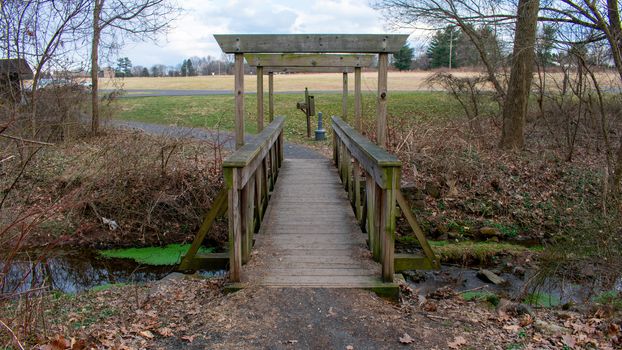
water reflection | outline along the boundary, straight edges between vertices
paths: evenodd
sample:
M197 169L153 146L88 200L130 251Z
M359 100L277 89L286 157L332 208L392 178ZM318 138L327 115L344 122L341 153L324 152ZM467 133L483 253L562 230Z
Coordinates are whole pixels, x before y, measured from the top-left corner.
M68 293L73 293L87 290L100 285L115 283L131 283L158 280L165 276L173 270L174 266L148 266L139 264L128 259L110 259L102 258L92 251L82 251L78 252L64 252L41 261L30 261L27 256L20 257L13 262L7 272L0 281L0 290L2 294L20 292L45 285L52 289ZM0 270L5 269L0 262Z

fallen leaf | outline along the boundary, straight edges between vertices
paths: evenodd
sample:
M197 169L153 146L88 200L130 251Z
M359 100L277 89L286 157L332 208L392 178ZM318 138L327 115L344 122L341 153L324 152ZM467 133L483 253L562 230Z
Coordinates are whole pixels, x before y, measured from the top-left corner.
M146 330L144 331L139 332L139 335L145 338L152 339L155 337L151 331Z
M82 350L86 348L86 341L81 339L82 340L76 340L75 338L71 338L71 350Z
M563 335L562 338L562 342L567 346L571 348L574 348L576 344L575 338L571 335Z
M194 335L190 336L182 336L181 339L184 340L189 341L187 342L192 343L194 339L196 336L197 335Z
M503 329L509 331L514 332L518 332L518 331L521 327L518 325L505 325L504 327L503 325Z
M167 327L165 327L157 329L157 332L161 335L165 337L169 337L174 335L171 329Z
M328 311L328 315L331 316L335 316L337 313L334 311L333 307L330 307Z
M532 324L534 320L532 316L528 314L524 314L521 318L519 325L522 327L528 326L528 325Z
M402 337L399 338L400 343L405 344L409 344L414 342L414 340L409 334L405 333L404 333Z
M454 349L460 349L462 345L468 344L465 338L461 336L456 336L452 342L448 342L448 344L449 348Z
M287 341L286 342L286 343L291 344L297 344L298 342L298 340L289 340Z
M354 347L351 345L347 345L346 348L346 350L354 350Z

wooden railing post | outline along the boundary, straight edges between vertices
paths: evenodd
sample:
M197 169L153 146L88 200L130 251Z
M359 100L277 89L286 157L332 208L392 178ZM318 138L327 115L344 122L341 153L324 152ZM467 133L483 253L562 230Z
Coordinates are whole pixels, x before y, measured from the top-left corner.
M230 275L230 280L233 282L239 282L241 277L242 255L242 239L241 235L242 229L242 225L240 213L240 192L238 188L239 171L238 168L224 168L224 174L228 189L228 210L229 232Z
M380 212L382 216L380 229L382 234L381 242L382 242L382 274L384 282L392 282L395 271L394 266L394 249L395 239L396 217L397 210L396 207L396 199L399 188L400 169L396 167L385 168L386 180L386 189L382 189L382 204Z

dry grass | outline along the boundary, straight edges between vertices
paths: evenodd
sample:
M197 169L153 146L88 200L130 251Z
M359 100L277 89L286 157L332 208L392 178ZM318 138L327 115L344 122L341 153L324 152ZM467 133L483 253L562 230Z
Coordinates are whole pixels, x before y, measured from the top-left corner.
M233 75L215 76L177 77L171 78L167 77L153 78L136 77L119 79L102 79L101 84L102 89L113 89L120 83L124 89L129 90L137 89L156 90L233 90ZM276 92L295 91L301 91L306 87L315 91L342 91L342 78L341 74L324 73L322 74L282 74L275 77L274 82ZM389 89L395 91L421 91L432 90L425 81L436 71L418 71L414 72L389 72ZM377 80L377 72L363 72L362 77L362 91L367 92L376 92ZM611 71L597 74L605 87L616 87L616 74ZM245 88L249 91L256 91L256 75L246 75L245 80ZM476 76L479 72L467 71L450 71L454 75L460 77ZM561 81L561 73L549 73L550 77L557 81ZM349 90L354 90L354 79L351 73L349 81ZM267 89L267 77L264 77L264 84ZM551 84L553 79L549 79Z

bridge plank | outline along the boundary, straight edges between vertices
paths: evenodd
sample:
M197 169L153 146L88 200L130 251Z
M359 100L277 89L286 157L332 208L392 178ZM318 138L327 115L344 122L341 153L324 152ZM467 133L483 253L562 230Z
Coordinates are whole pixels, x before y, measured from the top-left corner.
M260 285L277 287L376 288L380 283L380 265L372 261L366 246L366 235L362 233L351 206L335 169L329 161L310 161L284 160L273 194L254 248L256 254L244 271L244 281Z

